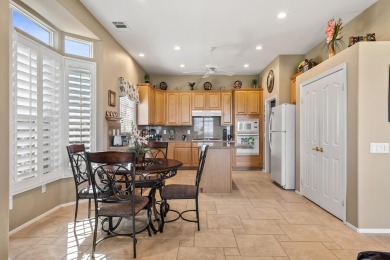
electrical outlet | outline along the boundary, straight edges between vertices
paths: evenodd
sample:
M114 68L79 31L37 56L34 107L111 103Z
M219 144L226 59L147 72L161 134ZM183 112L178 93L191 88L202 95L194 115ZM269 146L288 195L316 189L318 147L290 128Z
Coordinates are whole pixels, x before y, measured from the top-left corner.
M163 134L166 134L166 129L164 129L163 132Z
M45 184L41 186L42 188L42 193L45 193L46 191L46 184Z
M370 153L389 153L389 143L370 143Z
M187 130L187 134L190 134L192 132L189 130Z

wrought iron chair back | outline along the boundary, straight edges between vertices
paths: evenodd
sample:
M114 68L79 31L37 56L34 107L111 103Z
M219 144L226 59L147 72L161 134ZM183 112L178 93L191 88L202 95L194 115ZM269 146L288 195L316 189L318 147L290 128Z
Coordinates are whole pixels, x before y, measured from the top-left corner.
M144 148L147 148L148 150L146 157L153 158L162 158L166 159L167 158L168 146L168 142L163 142L149 141L148 144L144 145Z

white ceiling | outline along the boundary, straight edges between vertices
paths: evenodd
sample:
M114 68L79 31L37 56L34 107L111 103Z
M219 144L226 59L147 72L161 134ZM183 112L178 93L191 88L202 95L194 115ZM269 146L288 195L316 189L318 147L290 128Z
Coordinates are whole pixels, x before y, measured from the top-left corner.
M334 18L342 18L345 24L377 0L253 0L112 0L80 0L86 7L142 67L150 74L169 75L180 75L185 71L197 71L210 62L210 48L215 47L213 63L222 66L230 66L228 70L240 75L256 75L278 55L285 54L303 54L325 39L325 28L329 19ZM113 21L124 21L130 29L121 32L112 25ZM288 14L284 21L276 18L277 14L282 11ZM178 52L173 49L175 45L179 45L182 49ZM263 45L263 50L255 50L256 45ZM145 53L145 57L138 56L140 52ZM185 68L180 68L179 64L185 64ZM244 68L243 64L248 64L249 68Z

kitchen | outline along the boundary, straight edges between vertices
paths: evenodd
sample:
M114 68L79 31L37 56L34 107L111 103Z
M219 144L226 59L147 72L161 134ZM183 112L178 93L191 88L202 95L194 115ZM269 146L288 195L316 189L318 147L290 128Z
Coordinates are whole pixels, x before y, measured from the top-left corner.
M133 82L142 82L144 71L121 47L116 44L101 25L94 25L97 21L80 3L75 4L71 1L60 1L64 6L92 29L99 39L95 41L97 53L96 60L99 64L97 71L99 76L97 81L98 97L97 136L104 136L97 144L97 149L104 149L111 144L108 137L113 135L108 131L110 123L104 117L104 112L108 109L106 100L107 90L116 90L115 83L119 75L124 76ZM351 183L359 183L359 187L349 186L350 198L364 198L358 201L350 201L347 221L357 228L378 229L388 226L386 220L382 219L379 214L368 214L374 211L386 214L387 210L376 205L385 203L384 198L388 197L383 186L387 181L385 156L368 154L360 152L353 158L359 158L359 166L354 166L350 168L360 174L348 174L352 179ZM14 209L8 212L8 185L4 184L1 189L4 200L2 209L4 222L1 233L6 234L7 229L13 229L50 210L55 206L70 202L72 198L58 198L54 191L53 186L64 190L72 188L70 184L64 180L59 180L49 185L46 193L41 193L41 187L15 196L13 201ZM349 111L359 111L359 114L355 114L361 124L367 124L372 130L359 129L359 137L352 136L358 145L353 145L356 151L361 151L368 147L367 139L381 142L388 139L388 126L376 119L360 113L365 110L372 115L372 111L380 112L378 118L386 117L382 110L378 111L377 106L381 107L384 102L383 98L388 93L373 87L383 85L384 77L381 73L374 81L370 81L361 89L365 96L359 96L359 100L375 100L375 102L357 102ZM265 87L267 75L270 69L276 72L275 88L272 94L279 97L278 103L289 103L289 79L292 74L291 70L287 71L285 64L294 70L297 62L289 62L287 56L280 55L259 74L259 86ZM346 25L345 30L350 36L370 32L381 32L382 40L388 40L387 30L382 30L383 27L388 28L382 14L383 10L389 10L385 1L378 1L378 5L364 13L357 21L353 21L351 26ZM163 137L163 140L169 140L169 133L170 127L175 129L175 137L174 142L181 140L182 135L186 135L188 142L196 130L188 126L171 126L170 123L177 124L177 115L169 119L169 124L163 123L159 126L149 127L156 129L161 126L160 134L164 135L165 128L168 136ZM177 86L185 90L187 81L196 81L189 76L183 80L183 84L170 83L167 76L151 75L152 82L156 84L163 81L168 82L169 88L163 95L165 103L167 93L178 91ZM8 142L3 142L2 164L7 174L10 158L8 151ZM5 123L9 118L9 104L7 90L2 101ZM2 81L4 85L8 85L8 58L1 61L4 66ZM234 80L234 76L229 83L213 83L215 89L225 86L225 90L232 87ZM318 55L323 44L307 52L301 52L310 57ZM315 72L309 71L298 79L298 83L308 79ZM328 64L337 65L334 60L339 61L346 54L340 53ZM237 138L235 121L230 126L234 140ZM240 76L240 80L248 82L243 84L243 88L251 88L250 81L252 77L246 80ZM9 23L4 21L3 31L4 35L8 35ZM264 118L259 115L261 132L265 130ZM270 98L271 94L264 91L262 101ZM8 45L8 37L3 37L4 46ZM164 104L164 112L159 116L167 117ZM383 130L384 133L374 136L374 132L379 132ZM223 129L216 132L223 137ZM7 10L7 4L2 4L3 10ZM7 57L8 51L4 51L2 56ZM4 183L8 183L8 175L4 179ZM237 110L233 112L232 119L236 116ZM6 248L2 247L0 251L7 252ZM157 65L161 60L154 60ZM197 86L204 86L200 82ZM364 133L363 140L360 133ZM8 227L8 218L11 222ZM372 75L377 75L374 70ZM187 130L192 130L188 135ZM250 176L245 175L250 181ZM349 51L355 51L356 47ZM193 21L199 20L194 17ZM328 57L323 57L324 61ZM155 89L155 93L160 91ZM371 187L376 187L374 191ZM28 203L29 207L25 207Z
M255 169L260 170L262 166L262 145L259 137L262 133L259 121L262 116L262 90L253 88L228 90L199 90L189 91L165 90L154 89L151 84L138 84L140 103L137 110L138 128L144 135L148 134L152 140L170 141L168 155L183 162L184 167L193 168L197 166L196 146L195 142L225 142L250 145L250 149L236 149L233 158L233 170ZM112 123L108 132L113 134L114 130L119 127L118 123ZM109 137L111 144L114 137Z

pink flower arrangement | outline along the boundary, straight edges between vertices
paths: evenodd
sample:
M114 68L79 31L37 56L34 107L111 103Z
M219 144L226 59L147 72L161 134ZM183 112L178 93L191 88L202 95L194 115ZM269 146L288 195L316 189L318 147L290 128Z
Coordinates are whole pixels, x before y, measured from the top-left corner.
M335 43L336 45L337 41L342 41L341 31L343 27L342 26L342 19L340 18L336 20L334 19L329 20L328 23L325 33L326 34L328 35L326 42L326 45L329 47L330 44Z

